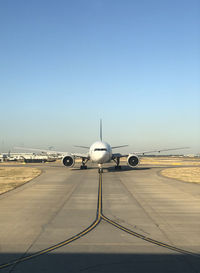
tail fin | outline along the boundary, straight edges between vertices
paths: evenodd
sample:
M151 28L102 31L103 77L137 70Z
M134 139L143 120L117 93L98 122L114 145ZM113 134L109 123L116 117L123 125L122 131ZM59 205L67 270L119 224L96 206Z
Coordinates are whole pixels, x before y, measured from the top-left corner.
M100 139L102 142L102 119L100 119Z

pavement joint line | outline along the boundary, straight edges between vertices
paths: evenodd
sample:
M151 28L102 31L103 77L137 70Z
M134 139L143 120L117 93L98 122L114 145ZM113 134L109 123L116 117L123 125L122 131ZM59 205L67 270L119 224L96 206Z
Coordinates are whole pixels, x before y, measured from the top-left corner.
M15 266L22 262L29 260L50 252L59 248L67 245L80 238L84 236L90 232L97 227L98 223L99 225L102 219L103 220L108 223L117 228L131 235L148 242L158 246L162 247L178 252L182 254L193 256L199 258L200 258L200 255L180 248L161 242L145 236L139 233L133 231L104 216L103 212L102 191L102 173L100 173L99 176L98 198L97 203L97 208L96 219L91 223L92 224L79 233L55 245L49 247L45 249L39 251L33 254L22 257L15 260L10 261L6 263L0 264L0 270L11 266L16 265Z

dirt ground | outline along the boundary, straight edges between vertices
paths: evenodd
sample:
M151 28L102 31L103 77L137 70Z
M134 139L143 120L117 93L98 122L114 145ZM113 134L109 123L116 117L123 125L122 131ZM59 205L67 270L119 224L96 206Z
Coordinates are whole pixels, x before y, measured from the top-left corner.
M31 180L39 175L40 175L41 171L40 170L35 168L21 167L6 167L0 166L0 194L1 194L8 191L13 189Z
M170 178L174 178L179 180L187 182L200 183L200 167L185 167L181 168L181 167L179 168L169 168L161 171L161 173L162 175Z
M142 157L140 160L140 164L146 164L161 165L159 164L166 165L186 165L200 166L200 158L188 157Z

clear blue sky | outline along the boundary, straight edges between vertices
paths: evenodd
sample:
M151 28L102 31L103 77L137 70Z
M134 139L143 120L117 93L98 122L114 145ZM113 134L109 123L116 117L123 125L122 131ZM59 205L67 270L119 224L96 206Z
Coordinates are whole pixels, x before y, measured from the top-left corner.
M200 2L196 0L77 0L70 1L62 0L0 0L0 6L0 133L0 151L8 149L18 145L46 148L53 145L57 149L73 151L72 145L76 144L89 145L99 137L99 119L103 118L104 139L113 145L130 143L128 150L134 151L159 148L183 146L191 146L189 153L200 153L200 16Z

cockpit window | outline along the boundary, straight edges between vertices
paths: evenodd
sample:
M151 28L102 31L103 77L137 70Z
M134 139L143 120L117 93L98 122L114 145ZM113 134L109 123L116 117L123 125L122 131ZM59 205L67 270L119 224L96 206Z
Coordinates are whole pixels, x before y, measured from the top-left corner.
M95 148L94 151L107 151L107 149L105 148Z

